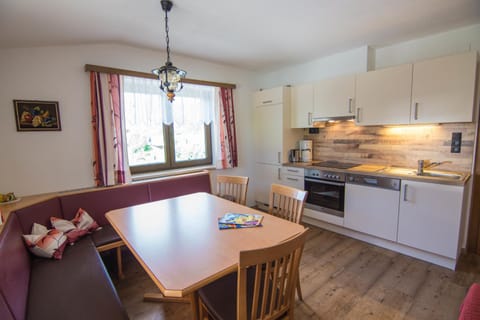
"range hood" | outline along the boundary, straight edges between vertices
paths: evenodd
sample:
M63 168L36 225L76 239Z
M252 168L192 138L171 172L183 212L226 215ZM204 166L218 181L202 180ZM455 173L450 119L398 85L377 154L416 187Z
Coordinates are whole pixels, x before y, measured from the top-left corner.
M312 118L312 122L317 122L336 121L344 121L356 119L354 115L342 116L335 116L323 117L319 117L314 115Z

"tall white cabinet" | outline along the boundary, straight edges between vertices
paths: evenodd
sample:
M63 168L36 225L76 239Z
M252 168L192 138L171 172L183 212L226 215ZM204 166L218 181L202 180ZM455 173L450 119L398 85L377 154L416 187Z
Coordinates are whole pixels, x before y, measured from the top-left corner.
M257 91L254 96L254 128L255 176L251 178L254 185L256 201L264 204L268 203L270 186L273 183L280 183L282 163L288 162L288 151L296 147L297 142L303 137L303 129L291 129L290 109L291 103L291 87L278 87L275 88Z

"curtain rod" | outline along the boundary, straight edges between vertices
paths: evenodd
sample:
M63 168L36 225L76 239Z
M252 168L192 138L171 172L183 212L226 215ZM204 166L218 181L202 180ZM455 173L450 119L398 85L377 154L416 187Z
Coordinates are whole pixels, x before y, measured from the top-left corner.
M87 72L91 71L105 73L111 73L129 76L147 78L154 79L158 79L154 74L142 72L123 69L114 68L96 65L86 64L85 67L85 71ZM185 78L183 81L185 83L210 86L225 88L235 89L237 85L233 84L201 80Z

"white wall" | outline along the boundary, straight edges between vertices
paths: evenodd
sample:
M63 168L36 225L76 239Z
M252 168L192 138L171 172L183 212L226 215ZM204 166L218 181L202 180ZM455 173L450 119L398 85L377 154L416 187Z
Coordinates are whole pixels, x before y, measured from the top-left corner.
M261 75L258 79L257 88L268 88L282 85L306 83L342 75L364 72L370 70L432 58L473 50L480 50L480 24L453 30L383 47L375 48L366 44L365 46L318 59L310 62L294 65Z
M91 117L89 91L89 75L83 70L86 63L146 72L164 63L164 52L160 52L113 44L45 47L40 48L0 49L0 150L0 193L13 192L20 196L81 188L93 186L93 175L91 167L92 149ZM235 95L238 144L239 152L239 169L228 170L228 174L240 174L251 175L252 170L251 148L252 134L250 129L252 88L249 87L254 77L253 73L242 70L180 56L173 54L174 64L188 71L188 78L233 83L237 84ZM62 132L16 132L13 103L13 99L51 100L59 102Z
M369 57L369 46L362 47L321 58L308 62L291 66L272 72L267 73L259 76L257 83L257 88L270 88L285 85L290 85L313 82L317 80L348 74L363 72L368 71Z
M396 65L415 62L416 61L427 59L475 50L480 51L480 24L467 27L451 30L447 32L432 35L392 45L375 49L375 69Z

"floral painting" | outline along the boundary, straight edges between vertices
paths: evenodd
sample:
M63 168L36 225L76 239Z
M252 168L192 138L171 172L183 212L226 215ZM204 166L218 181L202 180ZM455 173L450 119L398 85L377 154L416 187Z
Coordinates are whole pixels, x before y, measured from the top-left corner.
M14 100L14 105L17 131L60 131L61 129L59 109L57 101L43 101L21 100Z

